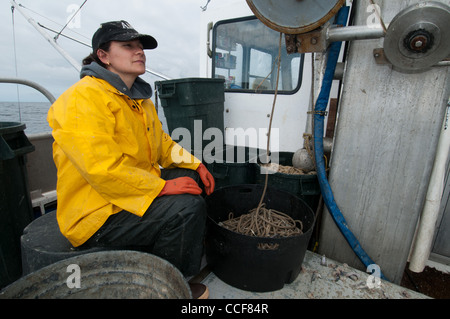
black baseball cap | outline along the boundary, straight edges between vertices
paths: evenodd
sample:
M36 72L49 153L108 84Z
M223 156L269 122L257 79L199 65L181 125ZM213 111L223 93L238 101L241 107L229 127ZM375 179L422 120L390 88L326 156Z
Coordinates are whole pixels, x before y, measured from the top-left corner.
M157 42L152 36L138 33L128 22L122 20L120 21L114 21L102 23L100 27L94 34L92 38L92 44L93 52L96 52L101 45L110 41L129 41L139 39L142 44L144 49L153 49L157 47Z

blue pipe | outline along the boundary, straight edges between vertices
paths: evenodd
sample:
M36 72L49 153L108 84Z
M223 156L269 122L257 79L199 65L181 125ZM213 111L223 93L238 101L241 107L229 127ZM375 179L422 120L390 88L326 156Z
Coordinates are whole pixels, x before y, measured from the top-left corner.
M327 65L320 93L315 106L314 119L314 141L316 168L321 191L325 204L332 217L352 249L363 264L367 267L375 263L366 253L357 239L348 227L347 223L336 203L330 186L327 180L324 159L323 141L324 127L324 119L337 62L341 48L341 42L333 42L329 48ZM349 12L349 7L342 7L338 13L336 19L336 24L345 26ZM381 272L380 275L381 279L387 280Z

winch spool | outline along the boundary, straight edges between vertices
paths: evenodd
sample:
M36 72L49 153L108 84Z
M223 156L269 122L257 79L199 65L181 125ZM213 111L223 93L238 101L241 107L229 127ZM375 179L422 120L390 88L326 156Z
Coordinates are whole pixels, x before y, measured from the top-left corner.
M410 6L399 12L389 24L388 29L380 33L377 28L365 26L349 26L341 28L319 28L331 19L346 2L339 0L285 0L276 2L271 0L247 0L248 5L256 16L266 25L275 30L286 34L297 35L297 42L299 52L314 52L325 51L331 42L370 39L385 37L384 42L384 56L396 71L407 73L417 73L426 71L450 56L450 7L442 2L434 1L423 1ZM314 46L308 43L314 40Z
M450 55L450 7L440 2L434 1L428 1L413 5L399 12L391 22L386 33L384 41L384 48L385 56L395 69L401 72L410 73L422 72L427 70Z
M345 0L304 0L300 1L296 0L285 0L281 1L263 0L247 0L248 5L257 18L269 27L277 31L288 34L298 34L307 32L315 29L324 24L336 14L341 7L345 4Z

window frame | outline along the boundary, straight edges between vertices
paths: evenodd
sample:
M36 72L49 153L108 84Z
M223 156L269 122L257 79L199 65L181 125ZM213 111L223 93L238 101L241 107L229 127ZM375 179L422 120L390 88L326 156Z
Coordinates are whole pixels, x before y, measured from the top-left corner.
M251 16L236 18L231 19L221 20L216 23L213 28L212 45L212 64L211 62L212 70L212 78L216 78L216 58L215 60L217 45L217 28L223 25L233 23L248 21L253 20L257 20L256 16ZM300 54L299 58L300 58L298 78L297 86L291 90L286 90L278 89L277 94L288 95L292 95L298 92L302 86L303 76L304 58L304 54ZM262 94L274 94L276 90L262 90L235 88L233 89L225 88L225 93L239 93ZM252 47L243 48L243 59L250 58ZM249 72L250 64L247 62L248 66L248 70L245 71L250 78ZM273 72L276 73L276 67ZM244 52L249 51L246 53Z

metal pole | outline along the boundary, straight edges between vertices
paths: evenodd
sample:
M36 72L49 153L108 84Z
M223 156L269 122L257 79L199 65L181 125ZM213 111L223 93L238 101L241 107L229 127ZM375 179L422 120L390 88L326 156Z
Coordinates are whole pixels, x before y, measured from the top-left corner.
M378 28L363 26L346 26L348 27L336 28L328 28L326 36L328 42L350 41L355 40L372 39L376 39L384 37L385 33L382 28Z
M146 69L146 72L150 73L156 76L166 80L171 80L171 78L167 76L157 72L150 69Z
M79 73L81 69L81 65L74 59L63 49L59 46L53 38L52 38L40 28L36 22L30 17L26 15L22 9L15 1L16 0L11 0L11 2L12 6L13 6L19 10L19 11L36 30L55 48Z
M19 10L19 11L36 30L56 49L79 73L81 70L81 64L79 63L73 58L63 49L56 43L55 39L51 37L46 33L42 30L38 23L37 23L31 18L25 14L20 6L16 4L15 0L11 0L12 5ZM146 72L150 73L158 77L162 78L166 80L172 79L167 76L157 72L150 69L146 69ZM52 29L51 31L55 32ZM81 43L85 45L87 44ZM91 45L86 45L89 46Z
M55 97L47 90L36 82L29 81L24 79L16 78L0 78L0 83L8 83L21 84L26 85L35 89L42 93L52 104L55 100Z

